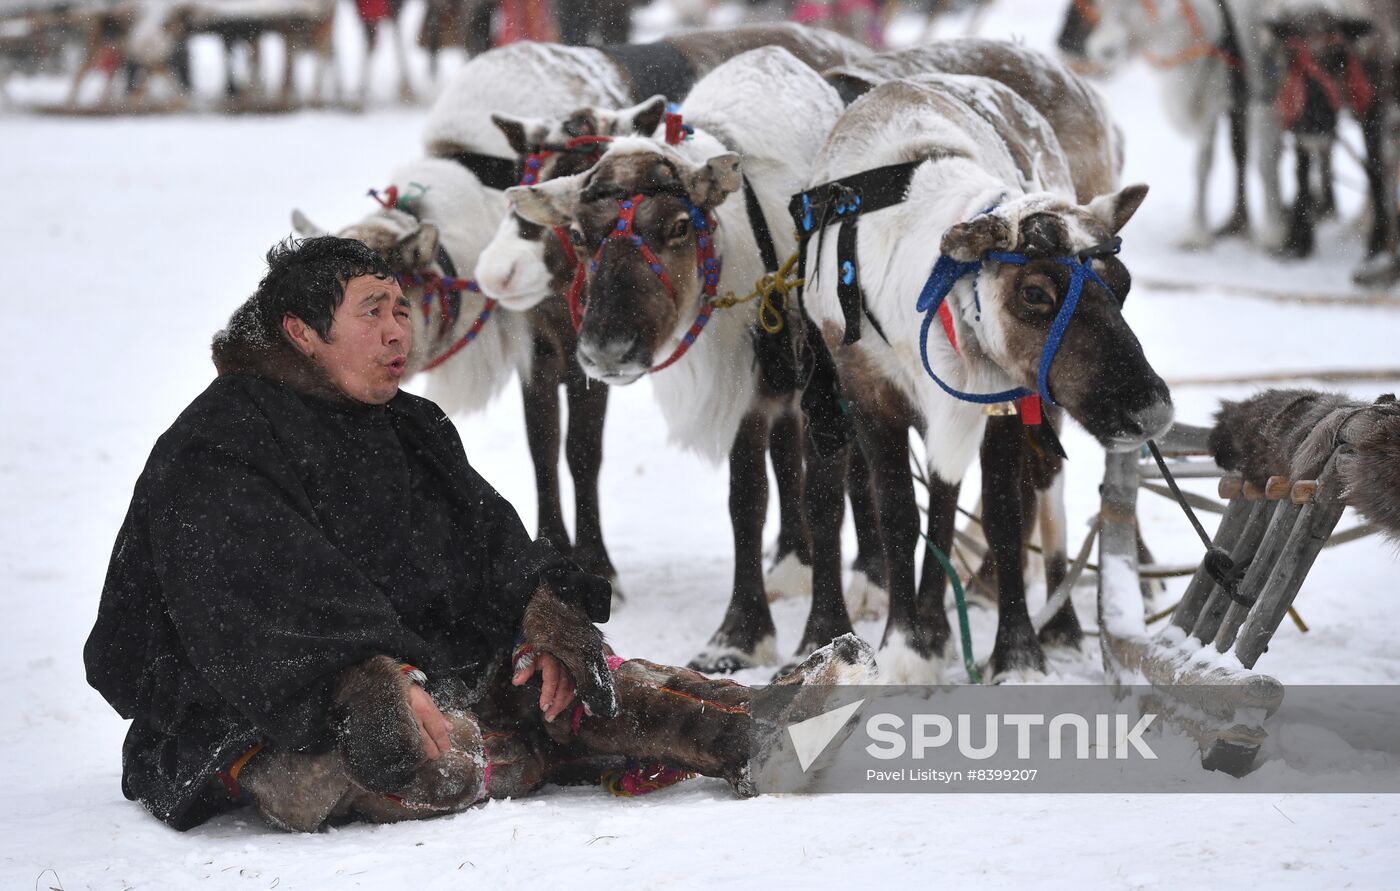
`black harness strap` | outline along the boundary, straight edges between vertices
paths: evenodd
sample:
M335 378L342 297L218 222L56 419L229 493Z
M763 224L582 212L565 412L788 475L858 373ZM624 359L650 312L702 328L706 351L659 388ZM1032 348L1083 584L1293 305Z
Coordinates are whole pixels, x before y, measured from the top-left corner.
M778 330L770 332L761 323L753 327L754 347L762 381L767 391L774 394L787 394L795 391L799 384L799 375L790 332L785 322ZM746 175L741 180L748 219L766 272L770 274L778 271L780 263L772 233L755 192ZM766 300L769 295L761 295L760 300Z
M697 74L689 59L674 45L664 40L645 44L620 44L601 47L600 51L620 66L631 80L633 101L640 101L660 93L676 103L689 93L697 78Z
M465 150L441 154L440 157L457 162L478 178L486 187L500 191L518 185L520 180L520 164L519 160L502 158Z
M818 233L818 254L821 250L827 228L836 223L842 223L837 242L838 283L837 293L845 321L844 343L854 343L860 339L862 317L868 319L880 338L887 340L879 323L866 307L860 281L857 245L858 225L861 215L900 204L905 200L914 171L930 158L926 157L914 161L877 168L823 184L794 196L788 207L797 229L803 254L803 268L806 268L806 248L812 234Z

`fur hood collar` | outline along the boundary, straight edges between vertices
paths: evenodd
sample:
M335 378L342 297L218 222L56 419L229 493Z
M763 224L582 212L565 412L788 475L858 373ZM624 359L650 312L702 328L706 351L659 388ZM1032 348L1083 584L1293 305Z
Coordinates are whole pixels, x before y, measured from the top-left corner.
M274 337L266 333L255 297L248 300L234 312L225 328L216 333L211 344L212 359L218 375L248 374L287 385L299 393L342 406L366 406L342 393L319 366L297 349L280 330Z

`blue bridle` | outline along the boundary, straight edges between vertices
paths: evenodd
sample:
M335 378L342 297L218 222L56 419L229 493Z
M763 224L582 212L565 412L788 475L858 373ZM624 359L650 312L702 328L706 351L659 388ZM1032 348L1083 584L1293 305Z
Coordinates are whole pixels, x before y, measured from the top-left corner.
M1035 259L1050 259L1071 269L1071 282L1063 303L1054 320L1040 359L1037 384L1038 394L1046 404L1057 405L1049 393L1048 380L1051 366L1081 297L1086 281L1092 281L1118 299L1112 290L1090 266L1094 257L1117 254L1121 248L1121 239L1116 237L1109 242L1072 255L1049 258L1033 258L1027 254L1008 252L988 252L983 261L961 262L945 255L939 257L918 298L916 310L925 314L920 333L920 353L926 373L942 390L959 400L981 404L1001 403L1036 395L1036 391L1020 388L985 394L975 394L958 390L941 379L932 369L927 352L928 333L941 305L959 280L968 275L977 275L986 261L1015 265L1025 265ZM973 293L980 320L980 304L974 278Z

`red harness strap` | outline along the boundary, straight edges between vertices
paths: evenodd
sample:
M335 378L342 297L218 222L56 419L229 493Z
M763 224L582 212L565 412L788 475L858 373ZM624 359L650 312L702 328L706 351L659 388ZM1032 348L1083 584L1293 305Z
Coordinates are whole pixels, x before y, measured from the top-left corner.
M658 365L651 368L650 372L655 373L670 367L686 353L706 326L714 309L712 300L716 297L721 265L716 255L712 236L715 226L714 220L690 203L692 223L696 232L696 269L703 282L705 301L697 317L671 355ZM634 229L636 211L648 195L640 193L627 198L619 199L619 217L614 229L605 236L594 255L592 264L595 269L604 248L610 240L625 238L642 253L650 268L674 298L677 292L659 259ZM581 276L577 273L571 291L582 290Z
M543 163L551 156L560 152L576 152L586 147L593 147L591 160L595 164L603 152L602 146L612 141L612 136L584 135L571 138L558 147L540 146L525 158L520 186L531 186L538 183ZM564 253L567 261L575 270L569 289L565 295L572 323L576 331L580 329L583 309L581 300L586 281L587 270L574 248L567 232L563 227L555 226L552 230Z
M1288 40L1292 60L1278 99L1279 114L1285 129L1291 129L1302 115L1306 102L1308 80L1320 87L1333 110L1338 112L1348 106L1359 119L1364 116L1374 102L1376 90L1354 52L1348 51L1344 85L1333 78L1318 64L1307 41L1299 36ZM1342 37L1332 37L1332 45L1343 42Z

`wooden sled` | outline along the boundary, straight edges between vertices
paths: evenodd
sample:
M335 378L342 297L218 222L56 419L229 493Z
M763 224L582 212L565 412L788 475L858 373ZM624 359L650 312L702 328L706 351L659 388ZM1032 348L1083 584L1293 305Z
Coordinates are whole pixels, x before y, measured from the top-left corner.
M1161 474L1153 461L1136 453L1108 454L1102 491L1098 601L1101 646L1106 673L1113 683L1128 685L1147 683L1155 688L1153 707L1192 736L1201 747L1203 767L1239 776L1250 771L1265 737L1264 721L1283 703L1284 687L1276 678L1253 670L1291 606L1321 549L1372 533L1366 525L1332 536L1343 510L1339 468L1351 458L1344 425L1335 451L1315 481L1272 477L1262 491L1216 466L1212 460L1191 460L1206 455L1207 428L1177 425L1157 443L1176 477L1219 477L1219 495L1227 500L1212 544L1229 552L1236 567L1247 566L1233 598L1199 565L1165 628L1151 635L1147 632L1141 595L1136 502L1140 487L1156 492ZM1209 500L1186 493L1193 503Z

